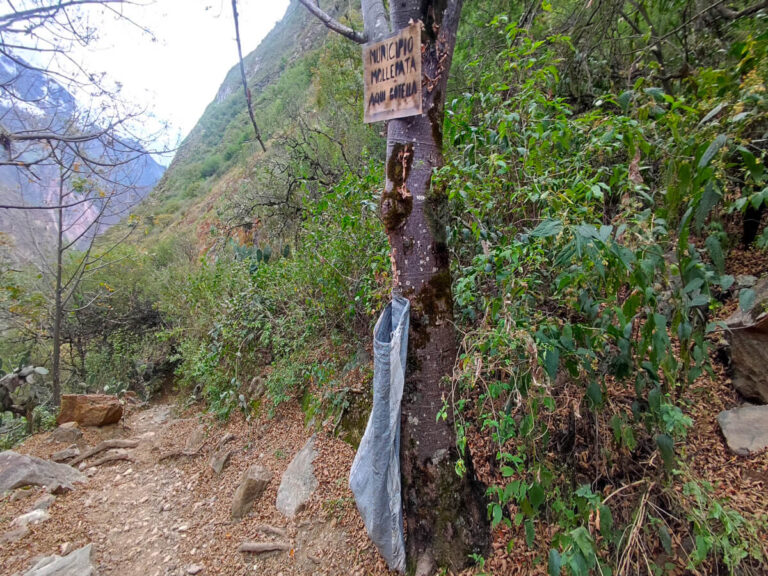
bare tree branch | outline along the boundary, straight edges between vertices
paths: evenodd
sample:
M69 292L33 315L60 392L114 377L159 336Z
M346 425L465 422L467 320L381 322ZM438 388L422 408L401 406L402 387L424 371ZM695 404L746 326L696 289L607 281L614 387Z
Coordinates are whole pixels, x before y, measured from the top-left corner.
M243 60L240 36L239 27L239 23L237 7L237 0L232 0L232 6L236 36L236 40L239 59L239 65L249 116L254 129L256 138L264 152L266 152L266 148L262 140L259 129L257 125L253 109L250 89L248 87L246 74Z
M301 3L314 15L324 23L326 27L359 44L363 44L367 42L367 36L342 24L325 12L316 4L311 0L300 0Z

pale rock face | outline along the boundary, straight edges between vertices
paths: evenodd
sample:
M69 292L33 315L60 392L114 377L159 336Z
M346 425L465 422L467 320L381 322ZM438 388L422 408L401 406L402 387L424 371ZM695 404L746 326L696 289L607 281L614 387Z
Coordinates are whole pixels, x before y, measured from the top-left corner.
M721 412L717 419L729 448L735 453L742 456L753 456L768 449L768 405L760 406L746 404L733 409Z
M290 518L294 516L303 509L312 494L318 488L318 482L314 474L313 462L317 455L314 446L315 437L313 435L296 455L291 462L283 475L277 495L276 506L281 513Z
M88 545L65 556L59 556L55 555L44 558L38 562L28 571L23 574L23 576L96 576L96 570L92 563L91 559L92 545Z
M20 516L13 520L11 525L15 527L24 528L31 524L33 525L42 523L48 520L51 516L44 510L37 510L37 509Z

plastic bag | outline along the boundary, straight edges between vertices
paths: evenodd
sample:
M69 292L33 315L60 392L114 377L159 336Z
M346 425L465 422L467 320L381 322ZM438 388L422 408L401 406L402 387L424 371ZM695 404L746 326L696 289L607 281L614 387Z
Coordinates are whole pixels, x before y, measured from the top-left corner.
M405 556L401 494L400 461L400 419L408 341L410 302L396 295L381 315L374 329L374 394L372 410L362 439L351 468L349 484L368 533L391 570L405 571Z

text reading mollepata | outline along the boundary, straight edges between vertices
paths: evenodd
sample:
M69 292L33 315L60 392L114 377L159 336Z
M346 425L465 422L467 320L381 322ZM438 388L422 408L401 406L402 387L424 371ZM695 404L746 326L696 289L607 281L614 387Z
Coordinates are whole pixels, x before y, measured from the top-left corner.
M373 122L422 114L421 83L421 58L420 25L414 24L402 30L396 35L383 41L365 45L363 49L365 82L365 122Z

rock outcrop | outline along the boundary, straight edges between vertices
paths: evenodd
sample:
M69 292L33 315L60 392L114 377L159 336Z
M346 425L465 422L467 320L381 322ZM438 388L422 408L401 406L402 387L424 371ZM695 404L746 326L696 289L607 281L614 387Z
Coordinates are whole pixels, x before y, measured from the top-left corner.
M65 556L61 556L55 555L43 558L32 567L29 571L25 572L23 576L96 576L96 571L91 560L92 545L91 544L74 551Z
M217 475L222 473L223 469L227 466L231 457L231 451L223 449L217 451L209 458L209 464L212 469Z
M314 448L315 435L313 435L296 455L291 462L283 475L277 495L276 506L281 513L290 518L294 516L303 509L312 494L318 486L318 482L314 474L313 462L317 454Z
M766 377L766 366L768 366L768 277L763 277L751 288L744 288L754 291L754 298L747 298L753 302L748 310L739 309L726 321L729 331L728 335L734 386L744 397L768 404L768 377Z
M273 476L272 472L266 467L259 465L253 465L247 469L241 478L240 484L236 490L233 499L231 512L232 518L238 520L243 518L251 509L254 503L260 498Z
M46 486L50 489L72 489L75 482L85 482L86 477L73 467L63 464L58 464L28 455L19 454L12 451L0 452L0 494L19 487L30 485Z
M116 396L96 394L92 395L63 395L61 399L61 409L57 420L59 424L70 422L75 422L81 426L103 426L119 422L123 414L123 407Z

